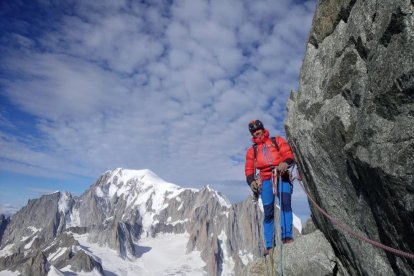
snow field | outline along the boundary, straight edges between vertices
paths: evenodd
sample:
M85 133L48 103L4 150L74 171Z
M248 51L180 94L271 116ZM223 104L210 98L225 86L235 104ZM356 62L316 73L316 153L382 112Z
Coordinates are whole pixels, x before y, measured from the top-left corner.
M87 234L83 235L73 235L77 239L82 247L84 249L101 261L104 271L110 272L119 275L131 276L134 275L195 275L207 275L203 269L206 264L201 258L200 253L196 251L186 254L186 248L189 237L189 234L165 234L159 235L155 238L149 238L141 239L137 247L140 257L138 258L121 258L116 251L107 247L102 247L97 244L87 242ZM65 268L65 272L70 272L69 268Z

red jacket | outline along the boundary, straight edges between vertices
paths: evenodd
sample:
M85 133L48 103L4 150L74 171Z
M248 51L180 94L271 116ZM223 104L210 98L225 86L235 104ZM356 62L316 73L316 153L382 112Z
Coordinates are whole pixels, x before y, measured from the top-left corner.
M269 137L269 133L267 129L261 137L253 137L252 139L253 143L257 145L256 164L256 169L260 170L260 177L263 181L271 178L271 172L274 167L279 165L281 162L285 162L289 164L293 162L294 158L293 154L287 142L282 138L278 136L276 137L276 141L279 148L279 152L274 145L273 147L271 138ZM247 151L246 155L245 168L246 181L250 184L254 179L254 149L252 145Z

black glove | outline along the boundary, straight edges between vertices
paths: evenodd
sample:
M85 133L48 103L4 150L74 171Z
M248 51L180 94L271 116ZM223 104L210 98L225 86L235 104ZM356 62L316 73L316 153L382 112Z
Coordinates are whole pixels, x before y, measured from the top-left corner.
M259 191L259 186L257 182L256 181L252 181L250 184L250 187L253 192L254 193L258 193Z

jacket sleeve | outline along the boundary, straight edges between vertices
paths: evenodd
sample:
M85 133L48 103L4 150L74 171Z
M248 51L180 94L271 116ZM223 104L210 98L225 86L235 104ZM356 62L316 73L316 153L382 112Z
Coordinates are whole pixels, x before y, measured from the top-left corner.
M291 165L294 161L294 156L289 145L286 140L281 137L277 136L279 137L276 137L276 141L278 145L280 154L281 154L283 162L285 162L289 165Z
M253 147L251 147L247 150L246 155L245 166L245 170L246 182L247 182L249 186L253 180L254 182L254 173L255 175L254 168L254 151Z

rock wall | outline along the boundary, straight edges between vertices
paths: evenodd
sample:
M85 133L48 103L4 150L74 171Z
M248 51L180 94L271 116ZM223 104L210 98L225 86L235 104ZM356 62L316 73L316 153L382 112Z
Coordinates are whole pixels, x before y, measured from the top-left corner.
M299 92L292 92L288 105L288 117L286 123L287 135L302 171L305 185L321 207L333 216L348 224L355 231L389 246L414 253L414 154L414 0L379 1L373 0L319 0L314 18L301 71ZM414 262L384 251L359 240L340 230L311 206L315 224L324 233L348 272L353 275L414 275Z
M73 197L68 193L64 193L56 192L56 193L45 195L37 199L28 200L28 204L12 217L7 219L2 223L4 216L0 215L0 226L5 226L3 236L0 245L0 271L5 270L10 270L23 275L50 275L51 271L55 269L59 269L70 266L73 271L79 271L88 272L96 270L103 275L103 270L101 264L95 260L91 255L87 254L80 248L79 244L72 236L65 233L65 213L67 210L63 207L70 207L74 201Z

